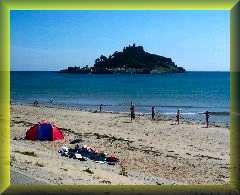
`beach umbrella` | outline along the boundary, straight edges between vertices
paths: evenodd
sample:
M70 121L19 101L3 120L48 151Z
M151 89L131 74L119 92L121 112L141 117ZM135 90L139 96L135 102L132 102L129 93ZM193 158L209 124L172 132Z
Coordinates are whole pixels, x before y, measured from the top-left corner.
M60 140L64 139L64 136L61 130L56 126L55 125L50 123L46 120L41 120L43 121L38 122L38 124L36 124L29 129L27 130L26 134L25 139L30 140L47 140L49 141Z

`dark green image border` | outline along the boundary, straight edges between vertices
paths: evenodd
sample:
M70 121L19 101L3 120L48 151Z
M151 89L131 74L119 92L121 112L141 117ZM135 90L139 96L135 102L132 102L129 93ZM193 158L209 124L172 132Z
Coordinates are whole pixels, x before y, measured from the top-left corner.
M142 192L162 192L186 192L190 193L199 192L211 192L216 193L220 192L233 193L240 193L240 157L239 153L240 145L240 56L240 4L239 0L120 0L32 0L0 0L0 192L13 194L26 193L68 193L72 194L90 192ZM27 186L21 185L10 185L10 11L13 10L230 10L230 77L230 119L231 123L230 128L230 183L227 185L173 185L119 185L64 185L60 186L40 185L31 185Z

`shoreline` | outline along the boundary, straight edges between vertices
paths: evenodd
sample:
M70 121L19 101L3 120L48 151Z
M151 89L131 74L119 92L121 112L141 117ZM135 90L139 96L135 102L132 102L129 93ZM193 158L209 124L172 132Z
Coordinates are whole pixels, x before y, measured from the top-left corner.
M95 109L87 108L81 108L80 106L63 104L59 104L42 103L36 107L48 108L52 108L69 110L76 111L86 112L95 113L105 113L116 114L120 114L128 116L130 115L130 111L122 111L104 110L100 112L99 109L99 105L85 105L91 107L96 107ZM184 116L191 115L196 115L201 113L190 113L192 114L185 113L181 113L181 115L182 119L179 120L183 123L189 123L203 125L205 124L205 122L202 118L204 117L198 119L189 117L184 118ZM176 120L176 116L172 113L164 113L157 112L156 111L155 120L170 120L174 121ZM229 128L230 124L227 122L222 122L210 121L209 125L216 127L222 127ZM139 112L135 112L136 116L149 118L151 117L151 113ZM16 102L11 102L11 106L12 105L34 106L33 105L32 103ZM210 113L214 113L218 116L218 112L212 112ZM103 109L104 107L105 106L110 106L108 105L103 105ZM228 112L226 115L230 117ZM227 112L222 112L223 114Z
M159 120L153 121L144 116L137 117L135 121L131 122L127 114L89 112L76 110L42 107L37 107L26 105L17 105L11 104L11 169L18 171L33 178L38 178L51 184L118 184L122 185L147 184L155 185L166 184L174 185L181 184L227 184L229 181L229 168L230 164L229 149L229 133L228 128L211 126L207 128L200 124L190 123L184 122L177 126L173 120ZM62 157L57 152L61 146L75 147L70 142L79 139L80 141L79 146L87 145L116 156L119 158L121 163L115 166L96 163L90 160L83 162L76 160ZM52 142L46 141L32 141L20 139L31 126L42 119L46 119L56 124L63 131L65 138L63 141ZM34 156L23 155L25 151L34 152ZM92 174L87 173L86 169L92 170ZM124 169L126 173L122 174Z

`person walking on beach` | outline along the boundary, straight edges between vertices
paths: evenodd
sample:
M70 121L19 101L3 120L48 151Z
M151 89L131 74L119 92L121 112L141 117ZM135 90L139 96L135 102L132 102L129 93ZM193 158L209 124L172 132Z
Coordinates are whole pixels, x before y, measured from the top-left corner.
M179 126L180 120L180 110L178 108L176 116L176 121Z
M155 106L152 106L152 120L156 119L155 118Z
M209 120L210 112L207 111L203 114L205 114L206 124L206 128L210 127L209 126Z
M38 106L38 104L39 104L37 100L36 99L33 103L34 106Z
M101 113L102 111L102 107L103 105L101 103L99 109Z
M131 122L134 118L135 120L135 107L133 103L132 102L131 100L130 110Z

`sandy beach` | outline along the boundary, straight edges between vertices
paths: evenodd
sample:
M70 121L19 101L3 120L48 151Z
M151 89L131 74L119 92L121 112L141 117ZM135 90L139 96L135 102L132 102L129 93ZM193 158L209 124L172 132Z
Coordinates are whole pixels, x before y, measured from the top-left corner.
M168 184L225 184L229 182L229 166L230 162L229 151L229 129L225 127L211 126L205 129L205 125L186 121L177 126L173 120L158 120L152 121L148 116L139 116L132 122L127 114L101 113L96 113L69 109L42 107L35 107L27 105L11 105L11 169L25 175L50 184L149 184L157 185ZM61 156L58 151L61 146L75 147L70 142L77 139L80 140L79 146L87 145L116 156L120 159L120 163L114 166L104 164L100 164L90 160L86 161L81 161ZM54 123L61 128L65 137L64 141L31 141L22 139L26 131L34 124L44 119Z

